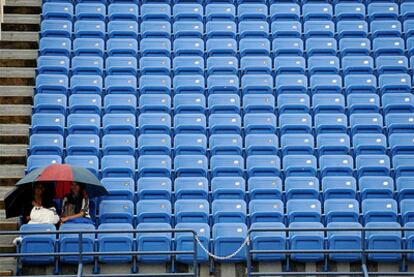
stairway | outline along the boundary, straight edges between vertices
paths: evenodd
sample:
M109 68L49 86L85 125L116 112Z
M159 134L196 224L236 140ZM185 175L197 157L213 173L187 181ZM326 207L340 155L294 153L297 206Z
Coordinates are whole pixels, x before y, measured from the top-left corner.
M0 230L14 230L18 228L17 219L5 219L4 206L3 200L5 195L19 179L23 177L26 160L26 154L31 114L32 97L35 73L38 43L38 35L41 7L41 0L6 0L4 20L2 27L2 39L0 43ZM0 276L8 276L13 274L15 269L15 261L11 258L0 259ZM11 252L15 250L12 242L13 236L0 237L0 252Z

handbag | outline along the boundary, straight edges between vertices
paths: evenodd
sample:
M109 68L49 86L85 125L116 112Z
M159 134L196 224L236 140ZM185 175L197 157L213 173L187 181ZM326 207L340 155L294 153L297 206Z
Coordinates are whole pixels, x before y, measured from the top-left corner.
M30 224L57 224L59 221L59 216L58 216L55 208L34 207L33 208L30 214L30 218L31 220L27 223Z

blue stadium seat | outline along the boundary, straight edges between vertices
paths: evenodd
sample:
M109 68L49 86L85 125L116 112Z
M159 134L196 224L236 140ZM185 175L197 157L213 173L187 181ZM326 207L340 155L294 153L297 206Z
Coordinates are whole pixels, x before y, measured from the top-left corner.
M302 7L302 13L305 21L310 20L321 20L325 19L329 20L332 18L333 14L333 10L332 5L323 3L305 3Z
M56 134L33 134L30 136L29 147L29 151L30 155L57 155L62 156L63 152L64 143L64 139L62 135Z
M134 212L134 206L132 201L128 200L101 200L99 208L99 221L101 226L104 223L126 223L133 224Z
M138 150L140 155L152 155L150 154L159 155L169 155L170 153L172 143L171 142L171 138L169 135L163 134L141 134L138 138Z
M123 57L111 56L106 59L105 64L106 69L108 74L111 75L136 75L137 69L136 71L137 65L137 59L134 57Z
M224 256L228 255L232 253L239 248L245 239L247 235L247 226L243 223L231 222L233 223L226 222L222 223L215 223L212 229L214 255ZM246 252L242 250L228 261L232 262L240 262L246 260Z
M101 159L102 177L128 177L133 178L135 174L135 164L136 164L134 156L124 155L106 155ZM105 136L102 141L105 142Z
M163 38L145 38L140 41L140 46L141 52L143 57L150 56L163 56L161 55L169 56L171 51L171 42L169 39ZM174 43L174 46L177 41L179 41L177 39ZM176 48L175 45L174 48Z
M97 38L104 39L105 37L105 22L100 20L79 20L75 22L74 27L74 34L76 38Z
M72 72L75 76L77 74L88 75L102 75L104 66L102 57L96 56L76 56L72 58Z
M171 98L169 95L165 94L142 94L139 99L139 108L142 113L152 112L156 113L161 112L167 112L170 110L171 106Z
M132 20L136 21L138 19L138 15L139 11L138 5L130 3L124 3L116 4L118 3L113 3L108 6L108 17L110 21L117 20Z
M277 120L276 116L272 113L263 113L259 114L253 113L249 113L244 116L243 120L244 124L244 128L245 134L251 134L255 133L256 134L260 133L269 134L275 133L277 124Z
M251 241L253 250L280 250L286 248L286 233L282 231L262 232L258 231L254 232L254 230L251 234ZM270 254L264 254L253 254L252 260L262 262L269 262L280 261L285 259L285 255L280 253ZM256 222L251 225L251 229L264 229L262 228L268 229L285 228L285 225L283 223L275 222Z
M220 199L245 199L245 180L241 177L214 177L211 181L211 189L213 200Z
M241 97L236 94L230 93L225 93L221 94L212 94L208 96L208 106L211 113L211 114L220 113L231 113L231 114L240 112L240 98Z
M235 155L215 155L211 157L210 162L211 173L213 177L218 176L242 176L244 167L244 160L241 156Z
M223 56L223 57L217 56L219 57L211 57L207 58L207 70L208 74L235 74L237 73L238 65L238 60L234 57Z
M369 55L371 50L371 41L367 38L343 38L339 40L339 49L342 56L353 55Z
M346 94L357 93L376 93L377 91L377 79L375 75L369 74L348 74L344 79L344 85Z
M242 73L247 74L267 74L271 73L272 69L272 62L270 57L264 56L252 56L248 55L250 56L245 56L241 58L240 63L240 68ZM237 67L237 62L236 65Z
M200 154L204 155L206 153L207 149L207 137L203 134L176 134L174 137L174 147L175 153L176 155L189 154ZM168 148L166 146L164 152L168 151L169 154L169 145ZM156 149L157 151L160 147L158 145Z
M315 113L343 113L345 110L345 98L340 94L316 94L312 96L313 109Z
M400 37L402 33L402 28L401 23L397 20L372 20L370 24L371 35L374 39L378 37Z
M90 93L95 94L100 94L102 91L103 85L103 81L101 76L97 75L75 75L71 77L70 81L71 85L70 84L71 92L74 94L86 94Z
M138 179L137 184L137 191L139 200L160 199L170 200L172 193L172 184L171 179L164 177L143 177Z
M329 176L334 176L338 175L345 176L352 176L353 168L354 168L353 163L353 159L351 156L347 155L324 155L319 157L319 163L321 175L322 177Z
M65 125L65 116L61 114L50 114L38 113L34 113L32 116L32 128L31 126L32 133L50 133L48 134L54 133L63 134L64 129ZM69 116L68 118L68 124L69 122ZM68 126L69 128L69 123Z
M139 82L139 87L141 94L168 94L170 93L171 85L171 79L169 76L159 75L144 75L140 77Z
M378 95L377 94L369 93L354 93L347 96L347 100L348 108L350 114L357 113L370 113L368 112L378 113L379 111L380 103L380 99ZM345 79L345 83L347 81L346 77Z
M71 114L95 114L100 115L102 106L101 107L102 100L100 95L96 94L74 94L69 97L69 110Z
M208 39L206 43L206 51L209 57L210 56L214 56L231 55L235 55L237 51L237 43L235 39L223 38L219 38L221 39ZM203 46L203 50L204 49L204 45L200 43L199 44Z
M80 251L79 235L75 233L73 234L59 234L59 250L61 253L70 252L76 252ZM65 223L60 228L61 231L95 231L95 226L91 224L85 223L80 224L70 223ZM82 250L85 252L93 252L95 248L95 234L82 234ZM78 256L74 255L75 256L62 256L59 260L64 263L74 264L78 264L80 260ZM94 259L93 256L82 256L82 263L92 263Z
M56 155L32 155L27 158L27 172L30 172L38 168L41 168L46 167L51 164L60 164L62 163L62 159L60 156Z
M380 90L383 94L388 93L409 93L411 89L411 79L410 75L406 74L381 74L379 77L379 84Z
M120 113L118 114L128 113L135 114L137 107L137 99L135 95L131 94L109 94L111 95L106 95L104 99L104 109L105 113Z
M241 20L266 20L268 15L268 8L265 4L259 3L242 3L238 5L237 10L237 15L240 21Z
M408 61L407 57L403 56L380 56L375 59L377 60L376 61L377 69L380 74L387 73L406 73L408 69Z
M394 3L371 3L369 4L368 5L368 13L367 13L370 20L375 20L379 19L383 20L390 19L397 19L398 17L398 4Z
M387 176L364 176L359 179L359 185L360 195L362 200L369 198L393 198L394 188L394 182L392 178Z
M386 155L358 155L356 158L356 167L357 173L359 177L366 176L388 176L390 173L390 168L391 166L389 157Z
M72 46L72 42L70 39L66 38L44 37L39 40L39 53L42 55L52 56L59 55L68 57L70 54Z
M281 37L300 37L302 34L302 26L300 22L298 21L274 21L271 26L271 29L272 37L276 38Z
M123 75L110 75L105 78L105 88L107 93L110 94L129 94L127 93L135 94L136 92L137 84L137 80L135 76Z
M278 156L270 155L250 155L246 160L246 169L248 177L261 176L279 176L281 168L280 160Z
M346 115L342 113L318 113L320 114L316 114L314 119L315 129L318 135L320 134L327 133L345 133L347 129L348 120Z
M149 176L156 177L156 176L161 177L169 177L171 173L171 169L172 167L171 162L171 158L166 155L143 155L138 158L138 164L137 168L138 168L139 177L145 177Z
M333 22L332 21L324 20L312 20L310 21L305 21L303 25L304 31L304 36L305 38L318 37L333 37L335 32L335 26Z
M392 163L394 167L395 177L398 178L402 176L412 176L414 172L414 167L412 164L413 155L395 155L394 157L393 155Z
M193 222L189 223L180 223L176 224L175 229L179 230L182 229L190 230L191 229L195 231L199 239L203 245L205 249L209 249L210 239L211 238L209 225L205 223L196 223ZM176 251L194 251L194 238L193 234L185 232L176 232L175 237ZM207 252L206 254L198 244L197 249L197 255L196 260L201 263L209 261L208 260ZM177 261L184 263L191 264L193 261L193 255L189 254L182 254L176 256Z
M99 136L91 134L71 134L66 137L66 150L68 155L91 155L98 156L99 152L100 141Z
M332 222L358 222L359 218L359 202L354 199L326 199L324 203L325 221L328 224Z
M316 74L311 76L310 81L310 88L313 94L314 93L338 93L341 91L342 87L342 79L340 75L330 74Z
M390 134L395 133L402 133L411 132L413 129L412 122L414 122L414 120L413 113L391 113L385 116L385 124L388 129L388 133Z
M204 26L202 22L200 21L175 21L173 25L173 33L175 38L186 37L200 38L203 36L204 30Z
M407 112L410 113L414 112L414 98L412 94L410 93L387 93L382 96L383 109L385 113L403 113Z
M174 184L175 195L176 199L207 199L208 193L208 180L204 177L180 177L175 179Z
M244 94L272 94L273 86L273 79L271 75L265 74L247 74L242 77L241 82L241 87Z
M296 253L291 256L292 260L302 262L315 262L323 260L324 255L315 251L324 249L324 231L289 231L290 250L313 250L317 253L308 253L310 254L302 253ZM289 228L323 228L322 224L318 222L293 222L289 224ZM289 200L292 201L299 201L297 200Z
M237 76L235 75L211 75L207 78L207 82L208 94L228 94L233 93L231 94L236 94L238 93L239 85L239 80Z
M201 21L203 18L203 6L197 3L176 3L173 7L173 17L175 21L187 21L194 20Z
M338 21L336 27L337 27L338 37L339 39L344 38L364 38L368 36L368 23L363 20L340 20L342 21Z
M131 231L130 233L99 233L97 237L98 237L98 249L97 249L99 253L112 252L119 252L132 251L135 249L134 244L134 235ZM116 255L106 256L102 253L98 258L99 262L104 263L112 264L121 263L127 263L132 261L132 255ZM99 225L98 230L121 230L132 231L134 226L128 223L104 223Z
M307 85L308 81L306 76L304 75L288 74L282 74L275 77L275 85L276 89L279 94L284 93L306 93L308 88Z
M287 200L294 199L317 199L319 196L319 180L315 177L306 177L299 176L290 177L292 176L285 178L285 196Z
M73 40L73 50L75 55L80 56L98 56L102 57L105 51L105 44L103 39L101 38L77 38ZM109 41L107 45L109 51L111 45Z
M323 196L325 200L330 199L335 199L340 198L351 199L356 197L357 186L355 178L350 176L330 176L322 178L322 190Z
M167 4L159 3L143 3L141 7L141 16L143 20L169 20L171 15L171 6Z
M286 177L295 176L315 176L317 172L317 161L314 155L285 155L283 158L283 165L284 173Z
M412 9L414 6L414 4L410 2L403 2L405 3L401 3L400 8L400 13L404 20L407 19L413 19L414 17L414 13Z
M99 115L95 114L72 114L67 117L67 123L68 133L71 134L98 134L101 123L101 120Z
M135 134L135 126L136 120L135 115L131 114L124 113L122 114L105 114L103 117L102 122L104 134Z
M414 154L414 138L412 134L393 134L389 135L389 143L392 155L407 154Z
M338 58L336 57L324 56L312 56L308 58L308 65L309 73L312 74L337 74L339 71L340 63Z
M281 134L290 133L310 133L312 124L312 119L310 115L308 114L293 113L291 114L281 114L279 117L279 125Z
M231 38L235 39L236 37L236 32L237 26L234 22L228 21L220 21L216 20L218 21L208 21L206 24L206 31L205 31L207 38ZM206 8L207 12L208 8Z
M281 114L284 113L308 113L310 109L310 99L308 95L304 94L299 94L293 93L291 94L282 94L278 95L277 100L278 109Z
M43 19L40 26L40 33L41 37L63 37L70 38L72 33L72 22L68 20L61 20ZM75 31L76 29L76 23L75 25Z
M37 72L40 74L67 74L69 70L69 66L70 62L69 58L64 56L48 56L42 55L44 56L39 56L37 60Z
M175 175L179 177L195 177L193 176L205 177L207 176L208 168L208 162L207 158L203 155L177 155L174 159L174 165Z
M199 75L203 73L205 64L203 58L199 56L177 56L179 57L174 57L173 62L173 67L174 73L178 75L183 74L195 74ZM168 69L166 68L169 72L169 67L168 65ZM207 64L209 60L210 59L207 59ZM210 68L209 66L206 67Z
M138 23L134 21L125 21L118 20L114 21L110 21L108 24L107 29L108 37L111 38L129 38L136 39L138 36Z
M21 254L50 253L55 253L56 238L56 234L47 234L47 232L52 231L56 231L55 225L51 224L25 224L20 227L20 232L43 232L46 234L38 234L22 235L22 239L20 243L19 248ZM20 261L25 264L50 264L54 262L55 258L54 256L23 256Z
M144 113L139 115L138 122L138 126L141 133L142 134L169 134L172 122L171 124L171 118L169 114L161 113Z
M204 86L205 81L203 76L201 75L179 75L174 77L173 82L174 93L176 94L187 93L192 93L196 94L197 93L201 94L204 92L205 84Z
M229 133L231 134L236 133L240 133L241 125L241 119L240 115L236 114L213 114L208 117L208 122L210 129L210 133L213 134L220 134Z
M360 3L349 2L341 3L342 2L335 4L335 14L336 18L338 21L343 20L363 20L365 17L366 9L364 4Z
M343 72L346 74L356 73L361 74L372 74L374 70L374 61L372 57L368 56L346 56L342 58L342 64Z
M101 180L102 184L106 189L108 191L108 195L104 197L103 198L103 199L114 200L127 200L134 201L135 195L135 188L134 181L132 178L124 177L118 178L120 177L111 177L107 178L102 178Z
M372 48L375 56L377 57L381 55L403 55L404 51L405 44L403 39L398 37L381 37L377 38L372 39Z
M152 74L157 75L168 75L169 73L171 61L169 57L155 56L144 56L140 58L139 63L139 67L141 71L142 75L148 75ZM180 58L184 58L186 57L182 57ZM137 66L135 66L134 71L136 67ZM177 59L179 58L178 56Z
M34 113L40 113L61 114L66 114L67 99L65 95L59 94L45 94L41 93L43 94L36 94L34 97L33 102Z
M138 51L138 45L137 40L133 39L125 38L111 38L107 40L106 48L107 50L108 56L136 56ZM152 44L144 39L141 42L141 48L143 55L147 54L147 52L145 51L150 51L145 47L149 47L148 44ZM153 47L156 48L152 51L157 52L158 49L159 51L159 46L158 48ZM158 45L155 43L152 43L155 44L154 46Z
M62 20L60 19L68 20L72 20L73 16L73 4L69 3L47 2L42 4L42 17L43 19Z
M230 20L234 20L236 15L236 10L235 6L231 4L221 3L212 3L205 6L205 13L207 21L211 21Z
M167 21L142 21L140 25L140 34L142 38L169 38L171 34L171 24Z
M412 199L403 199L405 200L401 200L399 204L400 206L401 215L401 219L402 225L407 224L405 223L413 222L414 220L414 200Z
M251 200L256 199L280 199L282 192L282 180L278 177L250 177L248 180L248 186L249 196Z
M321 218L321 204L318 200L312 199L291 199L286 202L287 218L289 223L298 222L319 222Z
M387 146L387 141L386 137L382 134L369 134L359 133L361 134L357 134L353 135L353 139L354 151L356 155L365 154L384 154L386 150Z
M284 55L299 55L299 56L303 55L304 49L304 44L302 39L298 38L275 38L272 43L272 46L273 52L275 56Z
M166 223L170 224L172 215L172 209L171 204L169 200L161 199L153 199L149 200L141 200L137 203L136 208L137 219L138 223L155 223L153 222L162 223Z
M58 74L39 74L36 78L36 93L42 93L63 94L67 94L68 87L69 81L67 76L66 75Z
M310 134L283 134L281 137L281 148L282 152L284 155L295 154L313 154L314 150L314 139L312 135Z
M77 20L105 20L106 12L106 8L105 4L96 2L94 3L90 2L92 3L77 3L75 7L75 15Z
M361 232L357 230L353 231L348 231L344 232L339 230L333 231L327 231L328 248L331 250L352 250L359 251L362 245ZM350 262L359 261L361 258L361 254L357 253L333 253L329 255L329 259L333 261L340 262ZM332 222L327 224L327 228L362 228L361 224L357 222Z
M367 249L372 250L382 250L386 249L391 250L401 250L402 246L402 236L401 231L393 230L397 228L401 228L400 224L395 222L369 222L364 226L370 228L377 228L382 230L366 231ZM372 253L368 254L368 261L381 262L398 262L403 256L399 253ZM384 228L391 229L391 231L385 231Z
M350 145L351 145L349 136L346 134L337 133L334 133L330 134L321 134L317 136L317 148L320 155L333 154L347 154L349 153L351 148Z
M176 134L183 133L197 133L204 134L206 131L207 122L206 117L202 114L196 114L198 115L190 114L178 114L174 116L174 123L173 123L175 128L174 130Z
M396 222L398 214L398 205L396 201L392 199L383 199L380 198L376 199L366 199L361 202L361 208L362 212L363 220L366 224L372 222Z
M304 58L303 57L295 56L278 56L274 58L274 69L276 73L276 74L291 73L304 74L305 72L306 66L306 62Z
M212 215L215 227L217 223L234 223L232 224L241 223L245 223L247 216L246 212L247 212L246 202L244 200L232 199L220 199L212 201Z
M402 177L396 178L396 187L397 197L399 201L406 199L412 199L414 194L413 195L414 191L413 186L414 178L410 176Z
M242 153L243 144L243 140L241 136L240 135L226 134L214 134L209 137L209 142L210 150L212 155L241 155Z
M83 167L89 170L98 177L99 165L99 161L97 157L95 156L83 155L85 156L66 156L64 162L73 166L82 167Z
M284 206L282 200L259 199L251 200L249 203L250 221L252 224L258 222L283 222L284 212Z
M270 16L272 21L277 20L299 20L301 16L301 10L299 5L295 3L281 3L277 2L270 5Z
M269 155L273 155L277 154L278 150L278 138L276 135L272 134L250 134L245 136L245 140L244 141L247 154L248 155L256 155L260 154Z
M181 199L176 201L174 206L175 216L176 223L208 223L209 217L209 204L207 200L199 199Z

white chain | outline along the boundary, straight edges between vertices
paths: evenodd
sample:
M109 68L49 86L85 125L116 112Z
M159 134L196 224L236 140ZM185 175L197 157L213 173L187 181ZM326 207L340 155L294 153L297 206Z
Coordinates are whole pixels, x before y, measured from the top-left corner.
M200 246L201 249L209 255L207 256L209 256L217 260L225 260L230 259L237 255L245 246L249 244L250 240L248 235L246 238L238 249L232 253L226 256L218 256L212 253L207 249L206 249L201 241L200 241L198 236L196 234L195 239Z

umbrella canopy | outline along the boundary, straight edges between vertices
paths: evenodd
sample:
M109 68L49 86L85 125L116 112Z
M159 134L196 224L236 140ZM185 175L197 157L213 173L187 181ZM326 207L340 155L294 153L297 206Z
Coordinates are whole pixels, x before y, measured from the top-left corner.
M101 196L108 194L107 190L105 188L100 182L98 178L86 168L74 167L67 164L52 164L47 167L34 170L28 174L16 183L16 187L6 195L4 202L6 211L6 218L19 216L21 215L22 205L26 201L30 201L31 195L27 195L32 193L32 187L34 183L40 182L48 184L53 184L55 187L48 190L55 190L53 194L54 194L56 198L63 198L70 190L71 183L76 182L82 185L90 198Z

